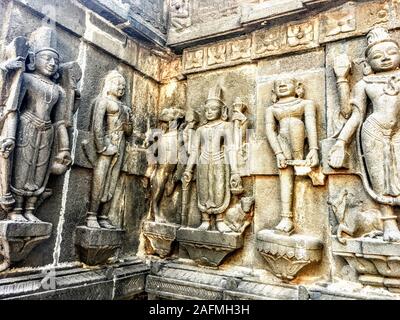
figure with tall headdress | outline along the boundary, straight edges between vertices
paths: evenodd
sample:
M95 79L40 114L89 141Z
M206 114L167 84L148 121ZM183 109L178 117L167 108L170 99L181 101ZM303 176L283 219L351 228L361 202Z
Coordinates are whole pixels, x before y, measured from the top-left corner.
M334 69L336 75L341 104L340 109L343 118L347 119L343 127L337 136L337 140L330 152L329 164L334 168L343 168L347 152L346 148L352 140L356 138L358 156L361 167L361 176L364 187L371 198L380 204L384 229L384 241L400 241L400 234L397 223L397 218L394 212L394 207L400 205L400 75L400 48L397 42L391 38L387 30L381 27L376 27L367 34L367 47L365 51L364 70L364 76L354 87L350 95L350 88L348 78L351 68L351 64L347 56L341 56L336 59ZM371 101L371 108L367 107Z
M2 188L0 195L3 209L8 211L8 218L15 221L26 222L41 222L34 214L38 204L46 195L46 187L51 173L59 175L65 173L71 164L70 143L67 128L71 125L73 112L75 112L76 83L80 80L81 75L79 66L75 63L70 63L60 67L60 55L57 49L57 42L55 29L43 25L31 35L27 49L28 40L22 37L16 38L10 46L14 48L12 57L2 64L2 103L1 157L9 159L6 163L2 159L1 164L2 173L1 178ZM65 88L57 83L63 71L63 67L66 74L72 77ZM74 69L71 73L65 70ZM11 195L7 193L10 189Z
M238 172L237 165L237 155L235 146L233 122L228 122L228 109L223 100L223 89L218 85L210 89L208 98L203 108L204 122L195 132L191 146L190 154L185 172L183 176L184 183L188 183L192 178L194 165L197 165L197 175L196 179L197 187L198 208L202 214L202 222L198 229L201 230L209 230L213 224L214 220L217 230L221 232L231 232L231 229L225 224L223 215L230 203L231 199L231 193L237 186L241 185L241 178Z

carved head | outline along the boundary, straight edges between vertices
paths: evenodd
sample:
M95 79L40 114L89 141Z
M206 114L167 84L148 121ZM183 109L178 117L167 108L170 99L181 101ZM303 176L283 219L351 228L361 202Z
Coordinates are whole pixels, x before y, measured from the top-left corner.
M103 96L112 96L118 99L120 99L125 95L126 87L126 81L122 74L120 73L116 70L113 70L108 73L104 79L103 89L102 92Z
M368 33L367 38L368 46L365 52L366 57L368 66L370 67L372 72L376 72L391 71L397 69L400 65L400 51L398 43L390 38L390 36L387 30L381 27L378 27L373 29Z
M204 107L204 115L207 122L219 119L226 120L228 119L228 110L225 104L222 99L223 99L223 93L222 89L220 85L216 85L216 86L210 89L208 98Z
M31 50L29 54L29 61L27 66L28 70L33 71L42 75L46 77L56 79L59 77L58 73L60 62L60 56L57 50L57 42L56 31L52 28L48 26L42 26L31 34L30 39L30 44Z
M291 97L296 97L300 98L304 97L304 84L292 78L282 78L277 80L274 83L274 88L272 91L272 98L274 104L282 98Z
M170 130L171 129L177 128L184 122L185 114L184 110L174 107L170 107L162 110L159 119L163 127L163 124L169 126Z
M255 201L255 198L252 196L248 197L244 197L240 199L242 209L245 213L249 213L252 209L253 205Z

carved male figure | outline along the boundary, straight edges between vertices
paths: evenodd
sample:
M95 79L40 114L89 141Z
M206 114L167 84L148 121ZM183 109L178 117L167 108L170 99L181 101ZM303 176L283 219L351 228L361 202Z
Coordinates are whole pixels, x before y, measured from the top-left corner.
M179 169L182 165L180 162L181 156L181 151L186 152L183 145L183 138L182 127L185 115L183 110L171 107L173 108L167 108L162 111L160 117L161 128L163 132L159 138L158 138L156 150L158 155L156 166L150 180L152 190L151 205L151 214L156 222L168 222L166 217L161 216L159 206L163 195L171 196L173 193L182 173Z
M364 187L370 196L381 205L382 216L384 231L384 240L391 241L400 241L400 233L396 221L397 217L394 213L394 206L400 205L400 181L399 170L400 132L399 128L400 102L400 88L399 84L400 76L400 51L398 43L391 39L387 31L379 26L369 32L367 36L368 47L365 52L365 58L364 77L352 88L351 99L345 97L349 91L348 77L351 67L349 61L343 63L344 56L335 63L334 70L338 79L338 87L341 100L341 113L347 120L340 133L330 153L329 164L334 168L340 168L344 166L346 147L356 136L358 154L362 170L361 175ZM371 110L368 110L369 100L371 104Z
M123 163L126 143L126 137L132 134L133 117L130 108L123 104L121 100L125 94L126 88L126 80L118 71L113 70L106 75L103 81L102 89L95 102L93 113L92 126L93 136L98 156L94 166L90 206L87 214L86 223L88 227L95 228L115 229L108 217L112 199L114 195Z
M8 214L8 218L15 221L23 221L40 222L35 213L37 203L44 195L50 174L63 174L71 164L69 141L66 122L70 120L66 111L75 109L67 104L75 102L72 100L66 101L66 91L56 83L60 69L60 57L56 47L55 31L51 27L43 26L33 33L30 40L30 53L26 62L27 72L23 73L20 86L15 87L13 96L18 95L18 103L4 112L3 116L7 116L7 133L2 132L2 157L12 156L13 161L12 166L10 188L15 199L15 204L13 208ZM25 57L18 57L4 64L3 72L8 72L25 66Z
M216 228L221 232L229 232L232 230L225 224L223 214L230 204L231 196L231 189L232 185L241 185L241 178L237 170L237 156L235 151L233 131L233 124L227 121L228 117L228 110L222 99L222 88L218 86L210 90L209 96L204 107L205 122L196 130L192 143L192 147L183 179L185 184L192 180L193 168L197 163L197 187L198 207L202 215L202 222L198 229L203 230L209 230L211 226L210 220L216 218Z
M283 78L274 82L273 97L273 104L266 109L266 131L268 140L275 154L277 161L277 165L279 169L281 201L282 206L281 210L281 220L275 228L278 231L290 234L294 229L293 215L294 175L294 171L289 162L299 160L306 166L314 167L319 164L317 131L316 126L316 108L313 101L303 99L304 93L304 88L302 83L294 79L288 78ZM308 147L309 151L304 162L305 144L305 138L308 138Z

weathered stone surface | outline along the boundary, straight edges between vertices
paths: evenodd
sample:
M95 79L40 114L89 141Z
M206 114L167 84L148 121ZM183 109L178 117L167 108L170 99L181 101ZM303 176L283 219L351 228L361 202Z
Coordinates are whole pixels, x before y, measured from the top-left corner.
M85 226L76 228L75 243L78 248L80 259L88 265L95 265L104 263L115 253L117 249L121 247L122 241L122 235L124 231L120 230L99 229L89 228Z
M151 248L149 251L149 254L156 254L163 258L169 256L172 249L172 245L176 238L176 233L180 226L179 225L175 225L163 223L159 223L150 221L146 221L143 226L144 236L149 240Z

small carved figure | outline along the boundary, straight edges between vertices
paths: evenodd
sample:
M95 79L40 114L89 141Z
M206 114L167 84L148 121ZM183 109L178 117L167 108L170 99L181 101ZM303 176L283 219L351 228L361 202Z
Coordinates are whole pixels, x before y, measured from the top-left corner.
M212 224L210 220L215 217L217 229L221 232L229 232L232 230L225 224L223 214L230 204L231 196L231 188L236 186L241 185L241 178L237 170L237 156L235 151L233 131L233 124L227 121L228 117L228 109L222 99L223 90L219 85L211 89L204 108L205 123L197 129L192 143L192 147L186 169L183 175L183 183L187 184L192 180L193 168L197 164L197 187L198 207L202 215L202 222L198 229L203 230L209 230Z
M97 159L94 164L94 168L90 204L86 219L87 226L91 228L98 228L115 229L108 217L112 199L114 195L122 166L125 153L126 137L132 134L133 117L131 109L127 106L123 104L121 100L125 94L126 88L126 80L118 71L113 70L106 75L103 81L102 89L95 102L92 121L92 128L94 141L97 152Z
M152 193L150 210L151 212L151 218L158 222L164 223L169 222L167 217L161 215L159 206L164 194L168 197L172 195L177 185L181 178L182 171L178 168L183 167L180 160L182 151L185 152L183 144L182 127L184 123L184 119L185 115L183 110L173 107L164 109L161 113L159 120L161 124L162 133L157 142L157 148L152 150L158 155L156 163L150 178L150 182ZM148 137L145 145L149 146L152 138Z
M208 65L211 65L223 63L226 61L226 48L225 44L221 44L223 45L219 45L208 48Z
M252 209L255 200L254 197L242 197L239 203L234 207L227 210L225 217L225 222L228 226L233 232L242 233L250 224L253 216Z
M365 52L364 76L353 88L350 99L350 88L348 79L351 69L351 63L343 63L342 59L335 61L334 70L337 77L341 113L346 121L338 136L337 141L330 152L329 163L333 168L342 168L345 162L346 154L346 146L356 137L358 157L361 167L361 176L364 187L370 196L381 205L382 219L384 223L384 241L400 241L400 233L394 212L394 206L400 205L400 172L398 155L400 150L400 134L399 125L400 103L400 88L399 84L400 74L400 51L398 43L391 39L387 31L379 26L371 30L367 36L368 47ZM371 112L368 112L368 98L372 104Z
M189 27L193 24L192 23L190 15L190 0L174 0L171 4L170 19L171 25L174 29L176 32L180 32Z
M63 67L60 63L55 30L47 26L43 26L31 34L30 42L29 55L25 54L16 56L2 64L1 71L3 78L13 72L17 72L20 76L14 76L6 98L2 97L1 101L6 100L5 107L1 107L1 155L2 205L4 209L14 202L7 191L11 190L15 201L8 213L9 220L25 222L40 222L35 213L37 206L48 194L46 187L50 174L60 175L66 172L71 164L71 159L67 127L71 125L71 118L76 109L74 105L77 91L76 84L80 79L80 67L75 63L70 63L67 68L74 66L72 72L66 72L65 76L72 79L62 82L67 86L63 88L55 82L60 76ZM21 42L19 46L23 45L23 38L18 38L14 41ZM8 161L4 163L4 159L13 159Z
M293 204L294 182L294 172L293 167L289 163L294 160L304 160L306 131L307 133L309 151L306 157L305 162L306 166L311 167L315 167L319 165L318 145L316 121L316 108L313 101L303 99L304 93L304 87L302 83L290 78L284 78L274 82L273 99L274 104L266 109L266 131L268 140L276 156L277 161L277 165L279 169L282 210L280 223L274 228L278 231L290 234L294 229L292 206Z
M355 195L344 190L337 199L327 202L331 205L333 213L334 213L339 224L336 233L339 242L346 244L346 239L342 237L343 233L355 238L362 237L371 237L371 238L383 235L383 228L381 218L381 213L378 209L360 210L363 203L362 201L356 199Z

